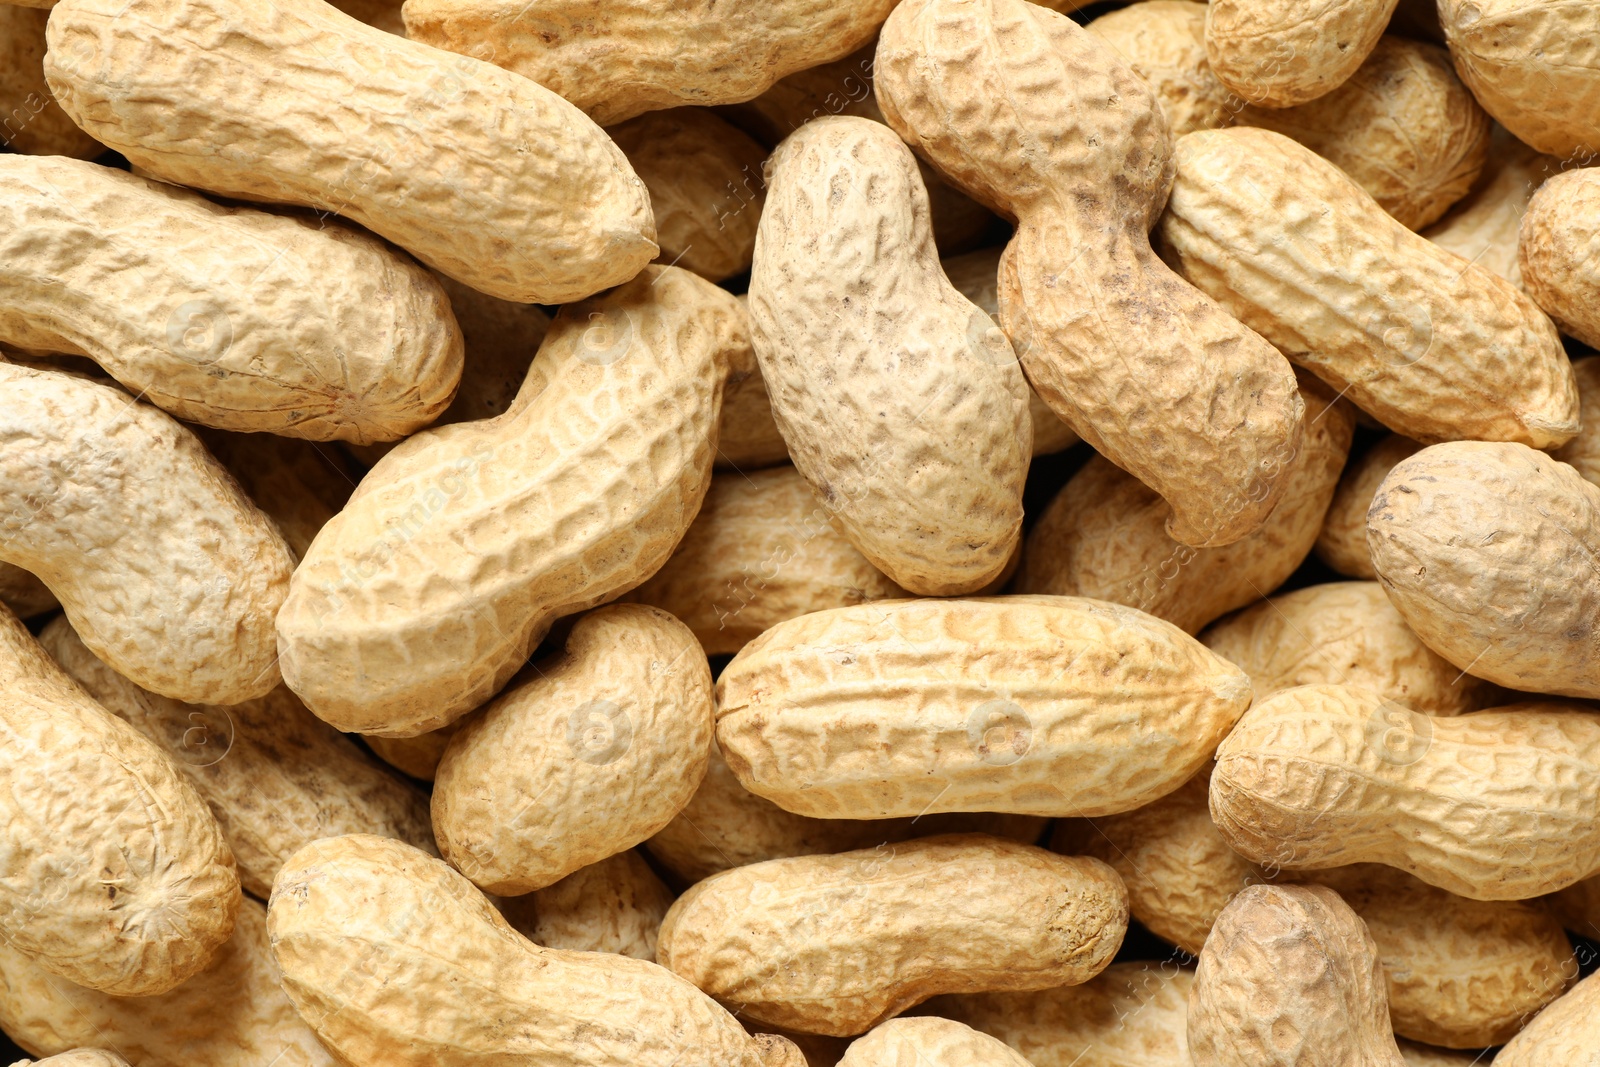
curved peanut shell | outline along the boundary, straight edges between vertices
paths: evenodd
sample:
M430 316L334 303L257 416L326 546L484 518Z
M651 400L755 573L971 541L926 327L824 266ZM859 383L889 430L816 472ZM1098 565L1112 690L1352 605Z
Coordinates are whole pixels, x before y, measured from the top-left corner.
M628 280L657 254L648 195L621 152L595 124L549 90L474 58L455 56L362 24L317 0L280 0L268 6L244 0L61 0L50 18L45 73L58 100L73 120L153 177L237 198L303 205L351 218L436 269L478 290L509 301L567 303Z
M1389 217L1361 187L1311 150L1272 131L1238 128L1189 134L1177 146L1178 177L1158 231L1181 272L1284 352L1394 431L1426 442L1468 438L1517 441L1537 447L1558 446L1578 429L1577 391L1555 327L1524 294L1502 278L1441 249Z
M816 817L883 818L955 811L1097 816L1135 808L1175 789L1199 768L1249 705L1251 690L1243 673L1168 624L1131 609L1079 598L1022 596L963 600L894 601L820 612L778 625L744 648L723 671L717 683L717 737L723 754L745 788L796 813Z
M1309 102L1330 93L1352 76L1376 46L1396 6L1396 0L1316 0L1307 4L1290 0L1217 0L1208 10L1205 31L1207 56L1218 80L1249 103L1268 108L1285 108Z
M24 619L54 610L60 606L55 596L36 576L12 564L0 562L0 603L20 618Z
M1426 644L1459 668L1511 689L1580 697L1600 697L1600 635L1591 624L1600 611L1600 589L1592 580L1594 554L1600 547L1600 488L1584 480L1574 468L1520 444L1458 442L1427 448L1398 464L1380 486L1368 515L1368 541L1375 569L1392 603Z
M1481 1053L1449 1051L1397 1038L1397 1044L1404 1064L1408 1067L1481 1067L1485 1062Z
M1376 861L1408 871L1425 882L1473 900L1520 900L1552 892L1600 872L1600 825L1593 817L1594 798L1600 790L1600 721L1589 709L1553 702L1522 704L1446 718L1420 715L1364 689L1317 684L1284 691L1254 706L1219 748L1210 791L1211 815L1231 847L1256 863L1310 869Z
M944 278L932 240L926 196L909 150L882 124L854 117L827 117L808 123L784 142L769 161L767 201L757 236L749 297L751 335L777 423L795 463L860 552L899 585L927 596L977 591L1001 574L1020 537L1023 483L1032 452L1026 381L1004 334Z
M315 841L300 850L280 874L269 906L268 929L286 995L340 1063L358 1067L457 1067L488 1062L549 1062L578 1067L662 1067L690 1063L762 1067L752 1041L735 1019L692 986L652 963L616 955L539 948L515 932L473 885L442 862L397 842L364 834Z
M1523 285L1519 261L1518 240L1520 223L1534 192L1547 177L1559 171L1562 161L1541 154L1517 140L1496 122L1492 127L1489 156L1473 190L1437 222L1422 231L1423 236L1448 251L1488 269L1518 286Z
M128 1067L127 1061L115 1053L99 1049L78 1049L40 1060L18 1060L12 1067L91 1067Z
M1404 1067L1392 1032L1377 949L1362 920L1332 890L1319 886L1257 886L1244 890L1223 910L1200 956L1191 994L1188 1028L1193 1067Z
M209 452L230 471L247 495L277 526L298 559L303 557L319 530L347 503L360 475L337 451L305 441L265 434L244 435L211 430L201 432L201 440Z
M191 433L168 416L113 387L58 372L0 363L0 557L37 575L59 599L74 627L97 656L145 688L185 701L230 704L265 695L280 682L272 623L288 590L294 556L277 531Z
M724 872L698 883L675 902L660 930L658 953L662 964L758 1023L837 1036L858 1034L937 993L1048 988L1085 982L1109 964L1126 930L1127 900L1120 880L1099 860L1061 858L1033 847L982 835L950 835L834 855L773 860Z
M1538 1015L1495 1056L1494 1067L1543 1067L1560 1064L1570 1067L1596 1067L1600 1062L1600 976L1591 975Z
M1158 492L1173 508L1170 535L1187 546L1223 545L1241 539L1262 525L1283 493L1282 459L1299 445L1302 409L1291 372L1277 351L1158 261L1146 238L1172 184L1171 141L1154 94L1106 43L1062 16L1021 0L903 0L885 25L877 53L876 94L888 123L960 189L1019 223L1000 265L1000 320L1035 388L1047 404L1096 450Z
M0 115L6 116L0 139L12 151L32 154L90 159L101 154L105 147L81 130L56 103L44 78L43 63L46 52L47 11L29 10L32 4L22 6L0 5Z
M1551 453L1553 457L1573 467L1587 481L1600 486L1600 356L1589 356L1574 360L1574 371L1580 394L1583 426L1578 435Z
M1394 466L1423 448L1420 443L1398 434L1389 434L1374 443L1365 453L1349 462L1341 477L1314 549L1318 558L1336 572L1354 578L1373 580L1377 578L1367 540L1367 516L1377 491ZM1570 441L1563 449L1581 440L1581 434Z
M1520 227L1519 260L1523 283L1531 296L1567 334L1591 347L1600 348L1600 167L1588 167L1556 175L1542 184L1532 197ZM1595 26L1600 30L1600 9L1596 9Z
M1000 1040L953 1020L925 1016L891 1019L854 1041L837 1067L1034 1067L1028 1061Z
M432 802L434 827L442 855L476 884L497 895L516 895L547 887L586 866L638 844L665 826L689 801L704 774L713 730L711 677L704 654L687 627L659 608L629 604L604 607L578 619L559 658L536 665L524 681L508 689L452 738L437 771Z
M372 470L345 507L322 531L298 570L277 622L284 678L313 712L340 729L404 737L439 728L489 699L518 670L556 617L582 611L634 588L664 563L690 526L710 479L714 435L728 360L744 341L740 309L732 296L682 269L649 267L632 281L594 300L567 306L558 315L511 410L497 418L423 431L400 445Z
M718 438L716 465L717 470L747 471L789 462L788 448L774 420L768 390L752 354L750 366L731 373L724 391L724 400Z
M399 839L430 852L434 851L426 797L376 764L350 741L311 715L287 689L281 686L265 697L227 708L185 704L143 690L97 659L72 630L66 618L56 618L40 633L40 644L87 693L164 752L206 800L236 860L243 889L265 900L277 871L292 853L311 840L343 833L370 832Z
M537 944L551 948L579 951L612 953L655 962L658 929L673 900L673 894L635 850L629 849L587 866L538 891L502 901L502 913L513 928Z
M374 754L387 763L411 777L431 782L435 778L438 765L451 738L467 720L459 719L444 727L406 738L390 738L377 735L363 735L363 739Z
M1193 549L1169 537L1171 508L1148 487L1098 455L1079 470L1039 517L1028 537L1018 592L1087 597L1125 604L1169 621L1191 635L1225 613L1253 602L1283 583L1307 556L1319 532L1350 447L1354 425L1353 413L1317 381L1309 378L1302 390L1306 408L1305 431L1297 450L1284 459L1286 491L1266 523L1244 539L1222 547Z
M1204 28L1208 5L1190 0L1142 0L1100 16L1087 25L1089 31L1105 40L1132 69L1149 84L1160 105L1173 140L1195 130L1229 126L1244 104L1213 75L1206 56Z
M0 793L5 799L0 855L0 923L7 932L6 944L51 973L83 986L124 996L146 996L166 992L205 968L232 930L240 898L239 880L228 845L201 796L158 747L106 711L66 676L15 617L0 609Z

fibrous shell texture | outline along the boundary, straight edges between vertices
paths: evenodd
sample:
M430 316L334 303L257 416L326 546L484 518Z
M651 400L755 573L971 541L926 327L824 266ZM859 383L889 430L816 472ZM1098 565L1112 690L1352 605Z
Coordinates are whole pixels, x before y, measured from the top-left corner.
M498 418L424 431L398 446L369 473L344 510L325 527L299 568L277 623L284 677L312 711L340 729L404 737L438 728L488 700L518 670L554 618L586 609L632 589L664 564L690 525L709 483L722 384L731 354L745 341L736 298L682 269L649 267L632 281L593 300L566 306L557 317L511 410Z
M953 1020L929 1016L891 1019L854 1041L839 1063L839 1067L1035 1067L1000 1040Z
M1389 434L1371 445L1366 452L1349 462L1342 475L1315 546L1316 557L1338 573L1354 578L1373 580L1377 578L1367 541L1367 516L1377 491L1394 466L1422 448L1420 443L1398 434ZM1581 434L1562 448L1568 448L1581 439Z
M245 0L61 0L51 15L45 70L52 91L73 120L153 177L242 199L299 204L353 219L451 277L502 299L546 303L571 302L627 280L657 254L648 194L610 138L575 108L544 88L475 58L451 55L362 24L317 0L279 0L269 6Z
M0 130L0 142L15 152L86 159L102 154L104 147L77 127L55 101L44 78L43 63L46 52L47 11L29 10L30 6L49 6L54 0L41 5L29 4L22 6L0 5L0 115L6 116Z
M1496 122L1492 127L1489 156L1473 190L1441 219L1421 232L1428 240L1521 286L1518 244L1520 222L1535 191L1544 180L1561 169L1561 160L1538 153L1512 136Z
M1205 30L1206 53L1216 77L1243 100L1263 107L1282 108L1303 104L1328 94L1352 76L1377 44L1396 6L1396 0L1320 0L1307 4L1283 0L1219 0L1208 8Z
M636 850L630 849L589 865L540 891L502 901L502 912L512 926L535 943L546 947L577 951L614 953L655 962L658 930L674 896Z
M1286 489L1282 462L1299 444L1302 409L1292 374L1277 351L1161 263L1146 238L1172 183L1171 141L1155 95L1106 43L1062 16L1022 0L904 0L885 25L877 55L875 92L889 124L960 189L1019 223L1000 265L1000 319L1034 387L1049 406L1095 449L1157 491L1174 509L1169 533L1179 542L1196 547L1233 543L1261 526Z
M1495 1056L1494 1067L1545 1067L1559 1063L1565 1067L1597 1067L1600 1063L1600 977L1592 975L1538 1015Z
M1600 167L1588 167L1556 175L1543 183L1533 195L1522 220L1519 241L1519 260L1523 282L1530 295L1557 323L1562 331L1591 347L1600 348ZM1596 28L1600 30L1600 7L1596 10Z

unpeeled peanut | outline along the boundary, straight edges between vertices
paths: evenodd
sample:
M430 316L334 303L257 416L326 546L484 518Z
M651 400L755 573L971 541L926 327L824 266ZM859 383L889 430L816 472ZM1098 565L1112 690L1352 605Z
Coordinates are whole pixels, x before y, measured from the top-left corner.
M1519 262L1523 283L1531 296L1555 321L1565 333L1592 347L1600 347L1600 167L1588 167L1558 174L1543 183L1533 195L1522 220L1519 239ZM1600 13L1596 13L1596 28L1600 30Z
M1196 130L1227 126L1245 103L1220 82L1210 68L1205 49L1204 26L1209 5L1188 0L1142 0L1103 15L1089 23L1088 30L1106 40L1155 93L1174 139Z
M1377 577L1367 540L1367 517L1377 491L1394 466L1423 448L1420 443L1398 434L1388 434L1349 463L1342 475L1315 546L1317 557L1340 574L1374 581ZM1580 440L1577 436L1562 449Z
M1588 356L1574 360L1574 371L1578 384L1584 425L1580 433L1550 455L1571 466L1589 483L1600 485L1600 357Z
M48 1057L43 1060L18 1060L12 1067L79 1067L128 1067L127 1061L115 1053L99 1049L79 1049Z
M954 1020L926 1016L891 1019L854 1041L839 1063L839 1067L1035 1067L1001 1041Z
M658 929L674 897L635 849L630 849L589 865L536 892L502 901L502 912L512 926L535 943L546 947L576 951L613 953L655 962Z
M1545 179L1559 170L1560 160L1540 154L1514 138L1496 123L1492 130L1488 157L1475 189L1455 205L1447 215L1421 232L1423 236L1437 245L1483 267L1519 286L1523 285L1518 252L1519 226L1534 192Z
M1591 975L1539 1014L1497 1054L1494 1060L1495 1067L1548 1067L1559 1064L1569 1067L1593 1067L1600 1062L1600 976Z
M1288 0L1219 0L1208 8L1205 30L1206 53L1218 80L1246 101L1268 108L1283 108L1306 103L1328 94L1353 75L1377 44L1396 6L1396 0L1321 0L1310 5Z

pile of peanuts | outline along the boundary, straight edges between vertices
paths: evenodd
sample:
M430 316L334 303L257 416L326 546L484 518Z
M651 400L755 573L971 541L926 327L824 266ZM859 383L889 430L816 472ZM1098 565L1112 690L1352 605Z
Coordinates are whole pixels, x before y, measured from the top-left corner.
M1560 1067L1599 1066L1600 835L1600 296L1600 0L1109 0L503 0L13 0L0 15L0 729L0 1031L55 1067Z

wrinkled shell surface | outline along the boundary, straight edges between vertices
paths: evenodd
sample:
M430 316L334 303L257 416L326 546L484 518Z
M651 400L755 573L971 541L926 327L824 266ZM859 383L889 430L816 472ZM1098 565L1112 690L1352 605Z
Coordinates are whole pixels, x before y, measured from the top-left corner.
M1377 578L1367 541L1367 516L1377 491L1394 466L1423 448L1422 444L1397 434L1390 434L1380 439L1359 457L1349 462L1341 477L1314 549L1318 558L1342 575L1370 580ZM1581 439L1581 434L1562 448L1568 448Z
M435 778L437 767L450 740L466 720L462 718L444 727L408 738L389 738L376 735L364 735L363 739L379 758L412 777L431 782Z
M1376 46L1396 6L1396 0L1314 0L1309 4L1286 0L1216 0L1208 9L1205 31L1206 53L1217 78L1245 101L1266 108L1285 108L1315 100L1333 91L1353 75Z
M853 1042L838 1067L1034 1067L1029 1062L1001 1041L954 1020L933 1017L890 1019Z
M1574 360L1574 372L1578 382L1584 426L1579 434L1551 454L1555 458L1572 466L1587 481L1600 486L1600 357L1591 356Z
M1518 286L1523 285L1519 261L1518 240L1520 223L1534 192L1547 177L1560 171L1561 160L1535 152L1495 124L1491 132L1490 151L1474 190L1452 208L1448 214L1421 233L1433 243L1495 273Z
M1144 0L1096 18L1088 26L1089 31L1104 39L1154 91L1174 139L1196 130L1229 126L1245 103L1224 86L1211 71L1206 55L1204 29L1208 5L1190 0Z
M81 130L53 99L43 73L48 12L28 9L37 6L49 7L55 1L21 6L0 5L0 114L6 117L0 132L0 142L15 152L89 159L101 154L105 148Z
M1494 1058L1495 1067L1545 1067L1559 1063L1565 1067L1597 1067L1600 1063L1600 978L1591 975L1540 1014Z
M212 430L201 432L202 444L230 471L248 496L277 526L298 559L302 557L319 530L347 503L359 477L335 450L314 443L266 434L245 435Z
M588 866L543 889L504 901L502 911L509 923L530 940L545 947L577 951L614 953L655 962L657 931L674 897L636 850L627 850Z
M1534 300L1554 319L1562 331L1590 346L1600 348L1600 167L1590 167L1556 175L1539 187L1529 203L1520 229L1519 258L1523 283ZM1596 9L1596 27L1600 29L1600 9Z

